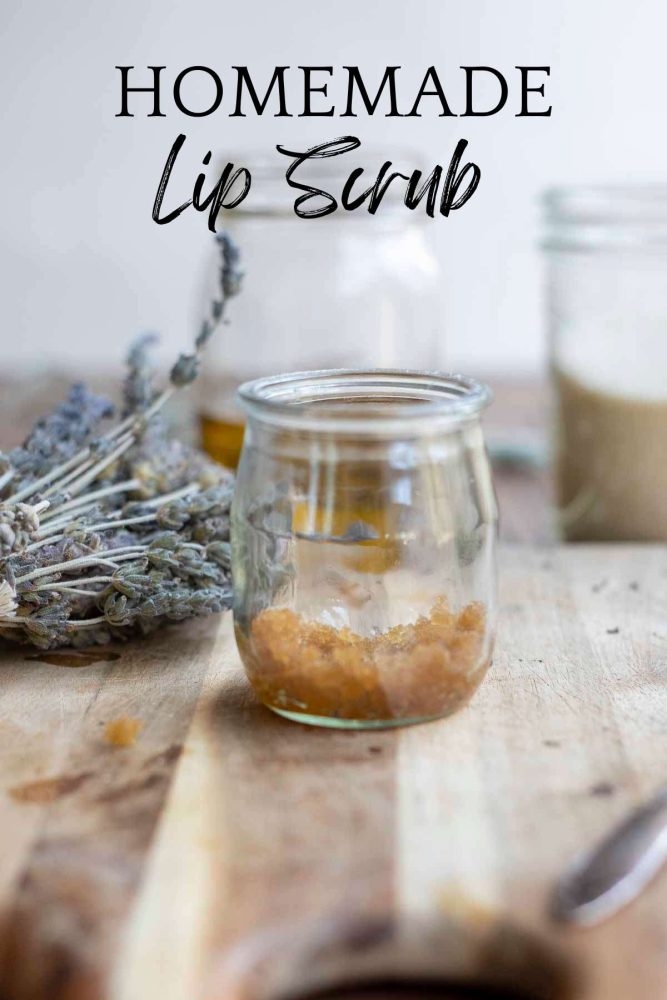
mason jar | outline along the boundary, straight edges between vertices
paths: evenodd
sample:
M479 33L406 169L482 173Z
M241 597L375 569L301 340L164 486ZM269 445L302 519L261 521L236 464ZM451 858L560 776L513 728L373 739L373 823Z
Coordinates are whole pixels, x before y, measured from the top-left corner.
M249 196L236 210L222 212L218 225L228 230L241 250L244 274L243 291L230 308L230 322L223 334L210 344L198 399L199 423L203 447L211 456L232 468L237 464L243 436L244 415L237 402L237 388L243 381L282 371L347 367L401 366L428 369L441 367L442 334L439 271L433 243L434 223L421 206L412 212L405 207L400 180L390 187L375 216L362 207L351 212L339 207L335 213L314 219L300 219L292 207L298 193L288 187L284 173L290 161L277 155L277 161L250 162L253 183ZM302 165L295 176L338 197L349 172L360 163L370 169L357 185L360 190L371 183L385 157L364 149ZM212 248L199 301L208 302L218 263L218 253ZM415 165L408 153L397 160Z
M667 185L566 188L546 194L548 282L552 369L555 388L555 436L558 518L562 534L569 540L667 541L667 192Z
M494 492L479 417L490 396L485 386L460 376L392 370L350 370L295 373L245 383L239 394L248 420L232 510L234 617L238 647L249 679L259 699L276 713L301 722L341 728L373 728L424 721L452 713L468 701L484 677L491 660L496 605L494 557L497 515Z

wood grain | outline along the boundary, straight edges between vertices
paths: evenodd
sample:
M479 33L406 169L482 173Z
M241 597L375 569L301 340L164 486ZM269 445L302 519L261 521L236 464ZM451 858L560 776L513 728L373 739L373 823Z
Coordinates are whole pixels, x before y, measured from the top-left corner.
M274 1000L299 987L378 973L424 972L522 983L537 997L583 996L588 1000L660 1000L667 995L667 874L627 910L597 930L565 933L550 925L544 913L547 888L572 856L663 782L667 742L667 551L658 546L512 549L503 552L500 633L493 669L469 708L449 720L424 726L369 734L320 731L283 721L256 704L240 668L227 617L172 630L156 640L113 649L121 659L70 668L32 659L33 653L5 653L0 664L0 763L5 795L0 796L0 906L4 947L0 994L4 1000L95 998L122 1000ZM133 747L112 747L104 738L106 723L125 714L144 724Z
M138 887L146 857L200 692L213 635L200 625L184 633L176 632L151 643L137 643L114 663L73 670L14 655L3 663L0 702L3 730L0 753L8 795L0 807L3 846L0 882L3 892L3 962L0 995L22 997L103 997L117 938ZM105 740L106 723L125 714L142 719L142 739L135 748L120 749Z

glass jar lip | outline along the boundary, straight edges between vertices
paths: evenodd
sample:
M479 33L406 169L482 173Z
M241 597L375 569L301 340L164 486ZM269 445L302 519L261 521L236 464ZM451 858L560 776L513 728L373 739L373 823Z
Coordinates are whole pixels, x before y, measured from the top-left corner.
M546 249L618 249L631 247L649 249L653 247L664 249L667 244L667 182L646 182L628 184L618 183L577 185L553 187L543 192L541 200L546 216L547 232L543 244Z
M475 417L491 402L492 392L485 384L464 375L435 371L378 368L374 369L333 369L293 372L260 378L242 384L238 391L239 398L250 415L281 425L314 430L390 434L418 425L421 433L428 426L461 423Z

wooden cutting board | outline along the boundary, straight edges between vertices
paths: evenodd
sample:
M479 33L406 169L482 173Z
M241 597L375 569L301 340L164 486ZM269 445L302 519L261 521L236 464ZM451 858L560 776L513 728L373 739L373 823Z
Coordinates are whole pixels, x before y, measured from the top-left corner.
M656 546L504 550L501 563L501 626L494 666L469 708L449 720L408 729L362 734L310 729L279 719L255 703L238 662L228 617L174 628L160 638L96 653L72 666L26 650L4 652L0 665L0 905L3 952L0 995L5 1000L242 1000L275 1000L297 987L362 976L414 972L523 982L531 997L584 997L588 1000L660 1000L667 997L667 871L632 906L596 930L564 932L545 916L546 891L568 860L667 779L667 549ZM142 721L136 744L123 748L108 743L106 725L122 716Z

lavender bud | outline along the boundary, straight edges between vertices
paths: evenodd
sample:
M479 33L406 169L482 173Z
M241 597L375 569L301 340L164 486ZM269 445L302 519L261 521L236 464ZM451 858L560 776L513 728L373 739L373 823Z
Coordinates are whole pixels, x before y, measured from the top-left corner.
M208 320L204 320L201 327L199 334L196 339L195 344L197 350L201 350L206 344L212 335L213 328ZM214 319L218 317L215 316L215 311L213 311L213 315Z
M194 381L198 373L199 365L199 360L196 355L181 355L171 370L170 380L175 387L182 387L187 385Z

